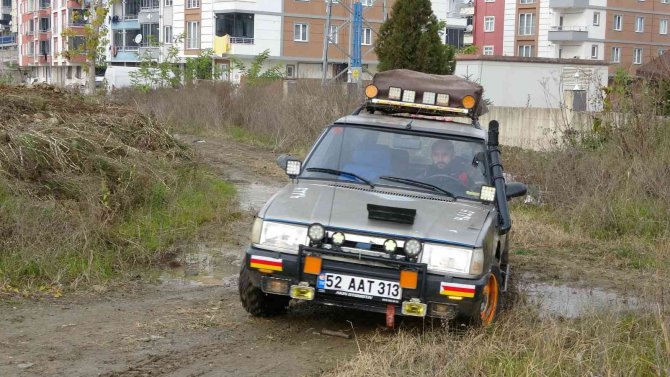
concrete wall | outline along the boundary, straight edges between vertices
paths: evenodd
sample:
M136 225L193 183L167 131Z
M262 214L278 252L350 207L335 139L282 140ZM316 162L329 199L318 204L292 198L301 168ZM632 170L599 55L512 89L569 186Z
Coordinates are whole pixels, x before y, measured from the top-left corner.
M487 129L489 121L496 120L500 123L500 141L502 145L520 147L528 149L539 150L547 149L555 142L559 141L563 131L570 127L580 129L591 126L590 113L578 113L563 109L528 108L510 107L490 107L489 112L480 118L481 127Z
M469 60L465 59L457 59L455 74L481 84L484 88L484 96L492 101L494 106L541 108L561 108L564 100L564 91L574 89L575 84L579 84L581 90L587 90L588 109L596 111L602 106L596 100L601 97L600 88L607 86L607 80L608 70L606 65L589 65L535 62L530 60L517 62L486 60ZM573 76L578 71L579 78L578 82L573 82Z

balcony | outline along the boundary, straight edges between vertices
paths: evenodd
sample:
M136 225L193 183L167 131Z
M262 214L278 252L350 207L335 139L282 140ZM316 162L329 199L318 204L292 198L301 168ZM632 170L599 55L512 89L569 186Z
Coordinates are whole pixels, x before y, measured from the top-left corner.
M240 44L253 45L255 42L254 38L238 37L231 37L230 39L230 43L233 44Z
M552 42L585 42L588 38L588 27L584 26L555 26L550 29L548 36L548 40Z
M5 47L5 46L14 45L16 44L16 36L14 35L10 35L8 36L0 36L0 46Z
M160 51L160 47L156 46L143 46L139 47L139 56L140 58L144 58L148 57L153 60L157 60L159 59Z
M549 3L550 8L555 8L560 9L564 8L577 9L584 9L589 7L589 0L550 0Z
M475 10L474 6L462 6L460 9L460 15L463 16L472 16L475 14Z

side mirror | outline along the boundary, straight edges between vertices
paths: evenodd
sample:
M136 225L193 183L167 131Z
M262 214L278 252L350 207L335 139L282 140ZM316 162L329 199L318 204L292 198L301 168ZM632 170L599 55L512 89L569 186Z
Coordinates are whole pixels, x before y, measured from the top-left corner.
M287 154L282 154L276 160L277 164L281 169L285 171L288 176L292 179L297 177L301 173L302 167L302 161L295 159L291 156Z
M514 182L506 184L506 194L507 200L509 200L513 198L522 196L526 195L527 191L527 187L525 184L517 182Z

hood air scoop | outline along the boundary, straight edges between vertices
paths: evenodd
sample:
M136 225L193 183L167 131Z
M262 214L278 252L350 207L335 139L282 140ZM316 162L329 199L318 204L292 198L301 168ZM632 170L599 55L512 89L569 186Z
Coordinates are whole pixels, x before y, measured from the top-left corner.
M371 219L411 225L413 224L416 216L416 209L409 209L376 205L372 204L367 204L368 218Z

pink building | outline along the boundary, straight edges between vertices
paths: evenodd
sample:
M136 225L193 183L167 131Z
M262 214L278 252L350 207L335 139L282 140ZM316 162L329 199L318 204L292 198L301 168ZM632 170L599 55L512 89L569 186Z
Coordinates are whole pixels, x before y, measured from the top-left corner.
M473 28L474 41L473 42L479 49L478 53L484 55L503 55L504 9L505 11L505 0L475 0L475 16Z

